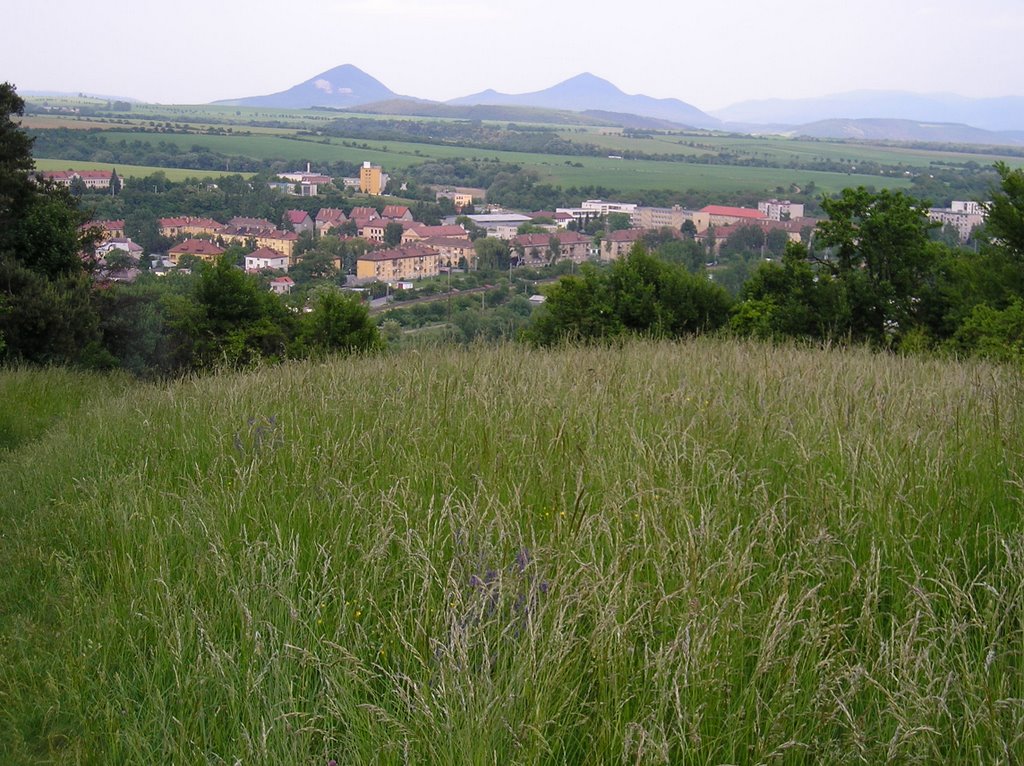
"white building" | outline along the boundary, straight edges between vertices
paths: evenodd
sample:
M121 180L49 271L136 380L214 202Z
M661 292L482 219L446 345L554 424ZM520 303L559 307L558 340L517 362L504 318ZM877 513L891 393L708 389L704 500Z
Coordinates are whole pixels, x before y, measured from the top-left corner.
M788 200L769 199L758 203L758 210L763 213L768 220L778 221L787 220L804 217L804 205L801 203L793 203Z
M633 217L638 205L634 203L624 203L599 200L586 200L577 208L556 208L556 214L566 214L572 217L580 227L585 226L589 221L606 216L612 213L623 213Z
M984 223L986 215L985 204L974 201L952 201L950 208L931 208L928 212L928 219L943 226L950 225L956 229L961 242L967 241L976 227Z

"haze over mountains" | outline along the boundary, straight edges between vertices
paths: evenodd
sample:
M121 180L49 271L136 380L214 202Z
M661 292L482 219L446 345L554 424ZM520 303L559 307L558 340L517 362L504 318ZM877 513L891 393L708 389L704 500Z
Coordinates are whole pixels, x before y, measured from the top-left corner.
M679 99L659 99L640 94L628 95L610 82L586 72L543 90L519 94L504 94L490 89L442 103L398 94L354 65L343 65L327 71L289 89L273 94L221 101L217 104L290 108L324 107L409 115L464 117L469 113L480 119L529 119L529 113L517 113L516 108L580 113L579 122L602 122L633 127L683 127L753 133L773 133L831 138L1002 144L1024 144L1024 97L973 99L951 94L920 94L890 91L859 91L807 99L770 99L738 103L710 114Z

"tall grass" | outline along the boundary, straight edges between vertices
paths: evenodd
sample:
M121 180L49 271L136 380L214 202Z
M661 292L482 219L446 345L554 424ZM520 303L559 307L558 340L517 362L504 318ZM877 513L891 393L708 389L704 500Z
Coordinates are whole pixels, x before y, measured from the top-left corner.
M1021 599L1024 586L1022 384L1019 374L993 366L701 340L682 343L634 343L616 349L479 349L296 365L137 390L94 406L65 431L23 446L0 464L1 549L8 567L30 573L0 601L0 758L3 762L346 763L1017 763L1024 755Z

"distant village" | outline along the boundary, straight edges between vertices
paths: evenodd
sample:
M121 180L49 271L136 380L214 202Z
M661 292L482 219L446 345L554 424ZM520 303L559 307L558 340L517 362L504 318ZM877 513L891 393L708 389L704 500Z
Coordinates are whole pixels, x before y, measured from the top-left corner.
M188 215L158 219L160 235L177 241L166 253L144 254L141 247L125 235L124 220L97 220L86 224L99 230L102 239L91 256L97 260L99 279L131 282L139 275L142 258L157 275L184 268L196 260L213 261L234 244L245 248L244 270L269 275L270 290L283 294L290 292L295 282L286 274L303 257L296 254L296 243L302 233L364 241L370 248L356 259L354 273L347 274L346 285L357 286L380 281L396 288L455 269L475 269L478 259L470 233L483 234L507 243L511 267L548 265L558 262L612 261L625 255L651 230L700 239L706 245L710 267L721 245L740 228L754 226L764 233L783 232L790 241L808 243L820 219L804 216L804 205L780 199L762 200L756 208L709 205L699 209L645 207L632 203L594 199L582 201L578 207L528 212L511 211L487 205L483 189L438 187L435 199L450 199L457 213L438 226L415 221L409 208L403 205L355 206L348 211L324 206L315 215L299 209L287 210L282 221L237 216L225 222ZM314 198L330 184L376 198L385 194L389 179L382 167L364 161L358 177L335 179L310 169L283 174L269 184L284 195ZM927 215L938 225L951 227L963 243L985 219L984 203L955 200L949 208L932 208ZM41 172L42 178L61 185L83 184L87 189L106 190L117 180L113 170L70 170ZM595 222L608 220L613 214L629 224L594 237L584 233ZM394 224L402 228L398 244L387 229ZM455 219L472 224L470 230ZM333 264L342 269L340 257Z

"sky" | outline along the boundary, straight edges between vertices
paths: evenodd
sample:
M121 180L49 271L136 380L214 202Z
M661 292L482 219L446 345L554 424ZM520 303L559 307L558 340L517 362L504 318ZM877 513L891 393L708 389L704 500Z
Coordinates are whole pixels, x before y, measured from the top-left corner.
M281 91L341 64L353 64L401 94L443 101L489 88L512 94L540 90L587 70L610 81L627 93L677 98L708 111L749 99L810 97L861 89L951 93L980 97L1024 94L1024 4L1019 0L794 0L772 4L757 0L592 0L583 4L550 0L246 0L39 0L4 4L3 16L7 30L0 51L0 79L14 83L20 91L49 90L130 97L157 103L198 103Z

